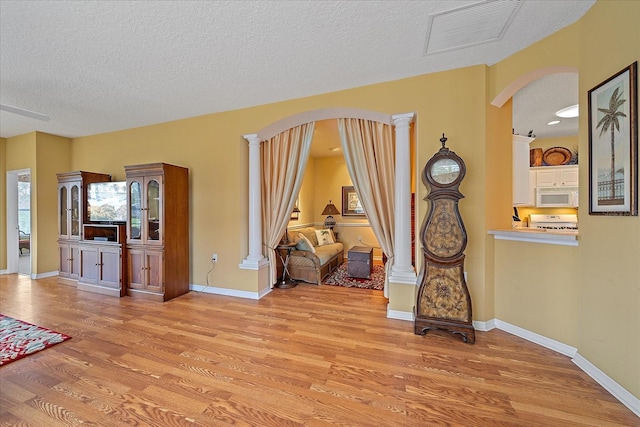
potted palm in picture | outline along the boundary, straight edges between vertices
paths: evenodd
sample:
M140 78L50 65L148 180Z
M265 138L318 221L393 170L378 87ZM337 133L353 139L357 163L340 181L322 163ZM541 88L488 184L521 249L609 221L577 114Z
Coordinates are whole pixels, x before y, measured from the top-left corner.
M597 215L638 215L637 188L638 184L637 103L637 61L590 91L589 93L589 213Z

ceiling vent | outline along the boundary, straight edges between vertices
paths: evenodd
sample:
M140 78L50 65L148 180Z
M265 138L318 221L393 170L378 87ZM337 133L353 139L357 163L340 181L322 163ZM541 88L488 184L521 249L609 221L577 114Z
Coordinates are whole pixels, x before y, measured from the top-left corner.
M489 0L435 14L429 16L426 44L424 54L429 55L463 48L476 45L500 40L503 36L520 8L522 1L516 0Z

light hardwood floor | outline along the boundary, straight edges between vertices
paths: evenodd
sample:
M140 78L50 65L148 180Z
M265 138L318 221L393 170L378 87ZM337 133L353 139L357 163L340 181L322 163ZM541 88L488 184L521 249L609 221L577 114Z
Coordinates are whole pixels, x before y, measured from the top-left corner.
M100 296L58 284L56 278L35 281L15 275L0 276L0 311L4 314L71 335L72 339L0 368L0 426L72 426L81 425L120 426L495 426L640 426L640 420L566 357L499 330L476 333L476 345L468 345L449 335L414 336L412 322L386 319L386 301L380 291L309 285L275 291L258 301L193 292L164 303Z

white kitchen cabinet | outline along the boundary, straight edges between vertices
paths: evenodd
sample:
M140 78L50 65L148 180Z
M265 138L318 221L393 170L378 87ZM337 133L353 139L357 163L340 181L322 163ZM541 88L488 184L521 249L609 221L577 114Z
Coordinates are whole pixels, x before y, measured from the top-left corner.
M537 175L535 170L530 168L529 173L529 195L528 204L525 206L530 206L532 207L536 205L536 179Z
M536 174L536 187L540 188L563 187L578 187L579 183L579 174L578 165L571 165L565 166L542 167L532 168Z
M530 162L530 150L529 145L535 138L518 135L512 135L512 154L513 158L512 173L512 201L514 206L533 206L533 199L531 196L530 187L531 189L529 168Z

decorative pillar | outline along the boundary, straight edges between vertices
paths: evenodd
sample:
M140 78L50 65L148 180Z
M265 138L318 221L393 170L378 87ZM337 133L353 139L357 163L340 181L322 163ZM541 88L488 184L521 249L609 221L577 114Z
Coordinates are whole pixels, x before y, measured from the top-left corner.
M256 270L268 263L262 252L262 232L261 209L261 183L260 179L261 175L260 146L261 142L257 134L248 134L243 136L249 143L249 255L240 263L240 268Z
M411 215L410 208L411 204L410 157L410 124L413 120L415 113L407 113L392 116L394 122L396 146L395 150L395 215L394 256L389 281L394 283L417 284L417 277L411 261Z

